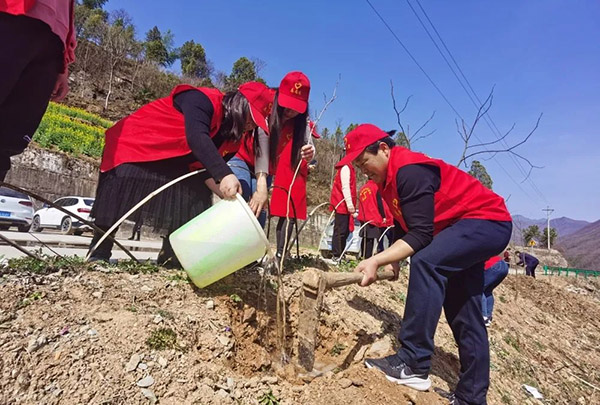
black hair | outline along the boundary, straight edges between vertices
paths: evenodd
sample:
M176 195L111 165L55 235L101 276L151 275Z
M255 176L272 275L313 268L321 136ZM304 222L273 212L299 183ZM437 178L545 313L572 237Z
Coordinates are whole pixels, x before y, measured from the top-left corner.
M376 141L365 148L364 151L374 155L377 154L379 147L380 143L384 143L390 147L391 148L395 147L396 145L395 141L390 137L392 136L388 136Z
M226 139L237 141L241 139L244 133L247 118L250 113L250 107L248 101L245 96L238 91L234 91L226 93L222 101L223 109L223 117L219 132Z
M280 141L280 132L283 124L282 120L284 112L284 107L281 107L278 102L278 97L279 91L277 90L274 97L273 106L274 110L269 117L269 145L270 149L269 158L271 162L276 162L277 158L277 147ZM306 110L306 111L293 118L294 124L292 143L292 157L291 162L293 167L296 167L300 159L300 151L305 142L305 137L307 128L308 112L308 104Z

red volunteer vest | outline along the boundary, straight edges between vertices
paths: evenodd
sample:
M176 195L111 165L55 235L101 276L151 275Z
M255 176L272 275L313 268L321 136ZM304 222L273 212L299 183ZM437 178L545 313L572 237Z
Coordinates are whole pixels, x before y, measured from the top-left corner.
M341 178L340 174L341 172L341 167L336 173L330 198L330 205L329 210L333 212L334 208L336 212L342 214L349 214L348 208L346 202L342 202L338 207L339 202L344 200L342 189ZM356 189L356 178L354 166L350 164L346 166L348 166L350 170L350 183L351 195L352 201L355 206L356 203L357 196Z
M274 182L274 186L270 203L270 214L273 216L286 217L287 209L288 193L284 190L288 190L293 178L296 167L292 167L292 142L288 142L282 153L277 166ZM289 217L305 220L307 215L306 190L306 184L308 173L308 165L306 161L302 159L299 170L291 190L291 199L294 203L289 206Z
M405 231L409 230L403 218L396 186L396 175L398 170L404 166L411 164L429 164L439 168L441 181L440 187L434 197L434 235L461 219L479 219L501 221L511 221L511 217L504 203L504 199L485 187L476 179L470 175L438 159L431 158L421 153L414 152L402 147L393 147L391 151L387 171L387 178L383 188L382 195L388 204L395 219Z
M291 120L286 122L282 128L277 148L276 161L274 162L269 161L269 174L274 175L276 174L279 160L285 148L292 138L294 129L293 120ZM245 135L236 156L243 160L249 167L254 167L255 163L254 136L253 132Z
M370 224L379 227L385 227L385 218L382 217L377 204L377 193L379 192L377 184L374 181L370 180L359 190L358 215L357 219L363 222L371 221Z
M145 105L130 115L122 119L106 131L104 152L100 169L103 173L123 163L144 162L154 161L183 156L191 153L185 134L184 115L173 106L173 97L184 91L194 89L199 90L209 98L213 106L214 111L211 121L210 134L211 138L217 134L223 118L223 110L222 105L223 93L216 89L208 88L198 88L188 85L176 86L168 97L162 98ZM239 147L239 142L226 141L218 148L222 156L236 152ZM202 167L198 162L194 167Z
M0 0L0 12L3 12L14 15L22 15L26 13L32 8L35 3L35 0Z

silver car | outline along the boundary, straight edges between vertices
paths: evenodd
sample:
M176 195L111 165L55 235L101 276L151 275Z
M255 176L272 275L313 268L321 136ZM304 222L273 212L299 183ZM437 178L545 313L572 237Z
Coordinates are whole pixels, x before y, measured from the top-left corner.
M32 223L33 215L33 203L30 197L25 194L21 193L5 187L0 187L0 230L7 230L12 226L16 226L19 232L28 232Z
M360 253L360 249L362 238L359 234L360 223L358 220L354 220L355 227L353 232L348 237L345 245L347 248L344 254L351 254L358 257ZM331 258L332 242L334 223L334 218L327 225L325 232L319 244L319 249L323 258Z

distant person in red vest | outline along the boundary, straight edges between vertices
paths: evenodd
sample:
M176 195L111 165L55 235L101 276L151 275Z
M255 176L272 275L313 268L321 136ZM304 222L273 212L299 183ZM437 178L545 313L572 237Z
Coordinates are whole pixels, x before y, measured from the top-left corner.
M539 264L539 260L534 256L524 252L516 251L515 250L515 254L519 260L516 264L518 266L525 266L526 275L535 278L535 270Z
M282 152L277 165L270 205L270 215L278 218L276 229L277 250L275 255L279 258L283 257L284 245L286 250L290 247L292 240L292 233L298 219L303 220L307 219L306 184L308 175L315 163L309 164L306 159L299 159L300 167L291 189L290 203L288 207L288 192L293 179L298 162L294 165L292 161L293 142L287 142L287 144ZM311 125L311 133L314 138L321 138ZM289 222L285 219L289 216ZM305 131L309 130L305 126Z
M503 254L503 259L509 266L510 264L510 259L511 261L510 252L510 248L508 248Z
M2 59L0 63L0 91L0 182L4 180L11 166L10 157L22 153L32 139L50 100L61 101L69 91L68 80L68 65L75 60L74 50L76 46L74 24L74 0L0 0L0 53Z
M455 391L455 404L485 404L489 380L489 345L481 308L484 279L484 262L504 249L510 239L512 227L511 217L502 198L485 187L476 179L452 165L396 145L387 133L373 125L365 124L359 126L345 136L346 155L338 165L349 165L353 160L359 169L378 185L383 198L388 204L398 225L396 240L390 248L359 263L354 271L363 273L362 286L366 286L377 280L377 268L386 266L398 273L400 260L411 257L409 283L405 310L399 337L401 346L397 353L381 359L366 359L365 366L382 371L389 380L419 390L428 390L431 382L428 376L434 349L433 337L443 308L458 345L461 368L460 378Z
M482 311L483 317L486 327L491 325L492 320L494 301L493 290L505 279L508 274L509 268L508 263L503 260L500 256L493 256L484 263L484 283L482 299Z
M314 154L314 147L307 145L305 137L308 119L308 103L310 92L310 82L307 76L302 72L294 71L286 74L280 83L279 88L273 91L272 102L273 108L270 108L269 123L270 134L268 136L259 129L244 139L237 154L229 163L242 185L243 195L255 212L263 212L259 216L259 222L264 226L267 214L262 211L268 199L268 188L276 172L279 160L286 146L291 143L292 163L295 169L298 162L301 158L311 161Z
M377 242L386 226L386 221L384 205L383 201L379 192L377 184L373 181L369 179L360 190L358 196L358 214L357 218L361 223L361 227L360 236L362 237L361 250L361 257L366 259L373 255L373 249L377 246Z
M354 167L350 164L336 165L337 171L334 178L333 187L331 192L329 210L335 212L334 223L334 227L332 239L332 254L334 262L340 260L346 245L347 238L354 229L354 217L356 213L355 203L357 198L356 183L356 175Z
M233 199L241 190L241 184L226 163L237 151L243 133L259 127L268 132L266 117L263 112L269 104L267 86L257 82L250 82L242 85L235 91L225 94L214 88L198 88L188 85L178 85L167 97L151 102L118 122L106 131L106 141L102 159L96 196L91 215L100 229L107 230L124 214L142 199L161 186L195 169L205 168L206 172L188 178L177 183L156 196L140 209L139 217L147 225L159 231L170 233L211 206L211 189L222 198ZM106 239L93 253L90 260L109 260L113 244ZM167 238L164 238L163 248L158 263L168 260L175 260ZM100 236L97 232L92 240L91 247L95 245Z

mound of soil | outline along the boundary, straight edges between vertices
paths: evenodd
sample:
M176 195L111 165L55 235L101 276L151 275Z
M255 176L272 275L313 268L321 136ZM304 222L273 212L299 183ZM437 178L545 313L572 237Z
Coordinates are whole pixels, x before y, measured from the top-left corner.
M363 357L389 355L397 345L396 336L402 318L408 276L404 273L398 282L381 282L368 288L350 286L327 292L319 327L320 343L316 355L320 376L303 376L295 366L297 316L301 284L301 271L283 275L283 286L277 285L277 278L254 269L241 271L201 291L188 283L181 272L163 269L152 274L132 274L97 267L93 270L68 271L44 275L12 272L0 278L0 404L90 404L320 404L447 404L444 396L452 390L458 378L459 368L456 345L443 318L436 334L436 348L431 375L435 390L420 393L388 382L381 374L363 367ZM489 404L513 404L534 403L534 399L522 389L522 384L536 386L549 404L593 404L600 400L594 387L600 386L600 284L572 278L534 279L511 275L497 290L494 320L489 330L492 360ZM277 322L276 294L279 287L285 292L286 333Z

